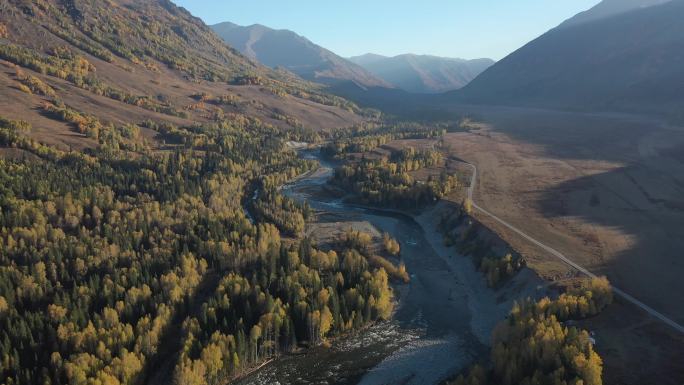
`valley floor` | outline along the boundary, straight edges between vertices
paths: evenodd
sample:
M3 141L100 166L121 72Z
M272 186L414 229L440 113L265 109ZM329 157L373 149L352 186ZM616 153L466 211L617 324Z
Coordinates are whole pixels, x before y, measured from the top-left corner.
M684 244L684 156L684 132L681 128L638 117L595 114L591 115L503 108L464 107L459 113L466 113L482 124L472 124L467 132L451 133L445 138L452 155L476 165L480 172L474 196L479 205L548 245L560 251L595 274L606 275L617 286L680 324L684 321L684 260L680 257ZM649 383L680 384L684 376L681 352L684 347L684 337L633 307L619 302L604 314L587 322L585 327L596 332L598 349L606 363L606 383ZM528 264L544 278L555 281L574 277L577 273L563 263L488 217L476 214L476 218L499 234L528 260Z

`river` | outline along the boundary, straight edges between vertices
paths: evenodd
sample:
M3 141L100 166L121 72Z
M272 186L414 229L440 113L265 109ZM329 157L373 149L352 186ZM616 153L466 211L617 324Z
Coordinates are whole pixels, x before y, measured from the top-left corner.
M481 276L473 267L469 258L456 255L454 251L437 243L440 237L433 233L426 234L425 226L411 216L389 211L356 207L335 199L320 198L321 194L310 194L325 183L332 174L333 166L320 158L317 150L300 151L303 157L320 160L320 169L282 188L284 194L300 201L306 201L316 211L335 216L338 221L368 221L381 231L390 233L402 246L401 257L411 277L411 283L394 287L398 306L391 321L383 322L349 336L336 339L330 348L315 348L302 355L286 355L237 382L242 385L280 384L379 385L409 384L422 385L437 384L486 354L489 335L494 324L505 315L510 305L499 300L494 291L487 289Z

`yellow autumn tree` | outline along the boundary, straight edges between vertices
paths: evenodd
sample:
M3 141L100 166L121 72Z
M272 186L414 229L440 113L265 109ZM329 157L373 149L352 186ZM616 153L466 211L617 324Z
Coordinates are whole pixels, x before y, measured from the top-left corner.
M2 316L8 312L9 308L7 301L4 296L0 296L0 316Z
M390 255L395 256L399 254L400 252L400 246L398 242L394 239L387 233L383 233L383 244L385 249Z
M320 314L319 329L319 334L322 339L328 334L332 327L334 318L328 306L324 306Z
M189 362L184 362L176 368L174 375L173 384L176 385L206 385L207 383L205 378L206 368L202 362L198 360L193 360Z
M223 353L221 349L218 345L214 344L209 344L202 350L201 355L201 360L204 364L206 368L207 374L211 376L215 376L223 367Z

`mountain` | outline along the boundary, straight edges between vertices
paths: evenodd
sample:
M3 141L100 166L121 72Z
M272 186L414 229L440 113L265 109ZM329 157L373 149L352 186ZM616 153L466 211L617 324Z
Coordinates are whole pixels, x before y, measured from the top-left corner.
M684 1L677 0L646 7L651 1L632 2L635 7L603 17L605 10L619 10L610 6L616 1L607 0L590 11L541 36L492 66L462 90L451 94L451 98L462 102L530 106L562 109L650 113L679 118L684 117L684 34Z
M230 47L204 23L168 0L112 0L104 7L102 2L93 0L49 1L4 0L0 8L0 116L10 119L22 119L34 126L27 136L63 148L96 147L98 139L77 133L73 126L44 111L43 105L65 105L72 109L98 118L104 124L138 124L150 120L182 126L213 121L220 117L246 117L284 128L298 127L318 128L347 126L361 119L350 111L357 109L350 102L324 93L320 85L304 81L285 71L276 71L252 62ZM153 144L157 135L142 128Z
M464 60L424 55L405 54L393 57L389 57L373 54L364 55L350 58L351 61L360 65L374 75L403 90L416 93L436 93L454 90L462 88L495 62L490 59Z
M372 65L389 59L389 57L381 55L370 53L366 54L349 58L349 60L364 67Z
M604 18L616 15L630 11L662 4L669 2L670 0L604 0L589 10L578 14L562 23L561 27L571 26Z
M275 30L258 24L244 27L227 22L214 25L210 27L231 46L238 50L248 57L271 68L282 67L308 80L329 84L335 84L346 81L352 81L364 87L381 86L390 86L383 81L377 78L361 67L349 61L289 30Z

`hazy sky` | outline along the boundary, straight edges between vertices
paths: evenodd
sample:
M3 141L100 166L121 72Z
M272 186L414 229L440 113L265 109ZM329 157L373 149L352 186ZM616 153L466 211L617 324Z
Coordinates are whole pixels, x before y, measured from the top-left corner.
M597 4L599 0L340 0L332 2L324 0L173 0L209 24L227 21L242 25L261 24L278 29L290 29L327 48L342 56L360 55L369 52L386 55L410 53L467 58L490 57L497 60L501 58L570 17Z

